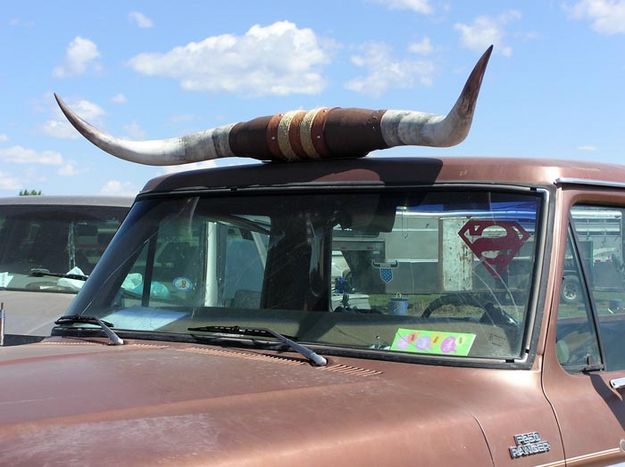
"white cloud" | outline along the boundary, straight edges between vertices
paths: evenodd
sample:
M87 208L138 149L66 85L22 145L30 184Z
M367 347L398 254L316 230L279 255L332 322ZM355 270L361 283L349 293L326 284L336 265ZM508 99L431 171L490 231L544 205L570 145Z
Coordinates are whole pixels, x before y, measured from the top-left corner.
M7 139L9 139L7 135L3 133L0 133L0 142L5 142L9 140Z
M77 139L79 135L75 129L67 122L63 121L59 119L49 120L43 124L43 131L49 136L60 139Z
M185 123L192 122L198 118L196 115L190 114L179 114L171 116L169 120L173 123Z
M63 65L58 66L52 71L55 77L61 78L83 74L88 70L92 70L99 71L100 66L96 61L100 54L95 43L88 39L77 36L69 45L67 49Z
M125 95L123 93L119 93L117 94L111 98L112 102L116 103L117 104L123 104L127 103L127 99Z
M599 33L607 35L625 33L625 0L580 0L572 6L564 4L564 7L572 18L582 20L587 20L591 22L592 29Z
M430 55L433 49L430 38L426 36L423 40L411 43L408 47L408 50L413 53L421 55Z
M383 5L391 9L404 10L409 10L413 11L417 13L426 14L430 14L433 12L433 8L430 4L429 0L371 0L375 3Z
M150 76L162 76L177 79L183 89L191 91L227 92L251 95L286 95L295 93L314 94L321 92L325 85L320 69L329 61L328 54L321 45L321 41L311 29L305 28L301 29L291 22L281 20L266 27L254 25L242 36L227 34L209 37L199 42L193 42L175 48L165 53L142 53L132 58L128 64L137 72Z
M79 173L74 163L67 163L58 169L57 174L61 176L75 176Z
M136 196L139 190L136 186L129 182L124 182L116 180L108 180L100 190L99 194L103 195L122 196Z
M480 16L476 18L472 24L457 23L453 27L460 32L460 36L461 46L477 52L482 52L493 43L495 50L505 56L511 56L513 49L505 44L504 39L506 35L505 26L512 21L517 20L521 18L521 13L515 10L511 10L496 17Z
M24 20L20 18L11 18L9 21L9 26L14 27L32 28L35 24L34 21L30 20Z
M60 139L78 139L80 135L67 120L59 108L55 104L54 111L54 117L43 124L43 131L49 136ZM91 123L97 124L101 124L101 118L105 115L105 111L96 104L84 99L68 101L67 105L85 120Z
M142 13L137 11L129 12L129 18L134 24L140 28L152 28L154 25L153 21Z
M22 186L20 181L14 177L10 175L0 171L0 190L14 190L18 189Z
M362 47L363 53L352 57L351 60L354 65L364 68L369 72L366 76L356 78L348 82L345 87L350 90L374 96L381 96L389 87L409 88L414 86L416 82L428 86L432 84L435 68L432 62L428 61L402 60L393 57L389 46L382 43L369 43Z
M127 138L135 140L142 140L146 139L146 133L137 122L134 121L124 126L125 136Z
M0 160L11 163L22 164L58 165L63 164L63 158L61 154L57 152L48 150L42 151L38 151L20 146L19 144L11 147L0 149Z
M597 150L597 147L592 145L581 145L583 146L579 146L576 148L580 151L593 152Z

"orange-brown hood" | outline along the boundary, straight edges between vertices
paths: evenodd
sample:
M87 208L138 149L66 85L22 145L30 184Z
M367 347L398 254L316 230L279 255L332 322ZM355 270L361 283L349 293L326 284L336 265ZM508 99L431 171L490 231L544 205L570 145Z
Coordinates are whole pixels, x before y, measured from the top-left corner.
M423 464L460 464L468 459L481 465L492 463L485 440L477 421L458 404L443 401L426 384L380 374L379 363L377 368L356 368L350 360L333 359L327 368L315 368L298 359L196 345L137 342L115 348L96 343L58 339L38 344L0 349L0 465L87 465L91 464L150 465L161 463L169 465L288 465L371 464L380 465Z

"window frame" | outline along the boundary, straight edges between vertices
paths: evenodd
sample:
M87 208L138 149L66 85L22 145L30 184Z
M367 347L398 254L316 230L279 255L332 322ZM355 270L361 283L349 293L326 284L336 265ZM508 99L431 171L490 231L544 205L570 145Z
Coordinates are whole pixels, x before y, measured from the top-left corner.
M564 370L571 374L584 373L592 371L600 371L601 373L624 372L625 368L619 369L608 369L606 357L607 352L600 325L598 309L590 281L591 274L588 268L587 261L583 260L581 245L578 234L575 228L575 222L573 218L573 211L575 207L581 206L590 208L605 209L619 209L625 216L625 200L620 204L611 199L611 202L604 202L593 197L575 196L571 201L568 211L568 230L567 237L571 234L571 238L580 269L580 285L582 289L582 293L586 295L590 309L591 316L600 356L601 362L590 366L586 369L583 368L578 371L571 371L561 364ZM625 236L625 230L620 236Z
M579 268L581 293L584 294L589 309L585 311L592 327L591 332L593 331L598 349L600 362L587 362L587 365L578 369L572 369L559 362L562 368L568 373L573 374L586 373L590 371L606 371L605 353L599 325L596 304L595 300L590 288L589 273L587 265L583 258L581 250L579 237L575 229L572 213L572 209L577 204L573 204L569 210L569 215L566 238L571 244L576 265ZM561 281L564 282L564 262L561 273ZM564 250L566 252L566 246ZM556 320L559 316L559 312Z
M278 187L239 187L235 190L213 189L198 189L169 193L148 193L139 195L128 219L138 212L139 201L156 200L164 198L211 197L241 197L261 195L274 195L278 193L298 194L339 193L396 192L417 190L438 191L483 191L526 194L536 196L540 202L536 215L536 244L525 323L522 335L519 355L511 358L475 358L465 357L461 359L424 355L406 355L402 353L371 351L364 349L346 349L324 345L318 347L330 355L343 355L352 357L449 366L512 369L527 369L533 366L539 347L540 332L545 314L546 288L551 266L549 258L553 245L549 233L554 226L555 204L554 187L538 185L518 185L514 184L469 182L453 183L430 184L401 184L389 186L379 184L323 183L308 185L289 184ZM79 312L80 303L76 301L68 312ZM126 227L133 222L126 221Z

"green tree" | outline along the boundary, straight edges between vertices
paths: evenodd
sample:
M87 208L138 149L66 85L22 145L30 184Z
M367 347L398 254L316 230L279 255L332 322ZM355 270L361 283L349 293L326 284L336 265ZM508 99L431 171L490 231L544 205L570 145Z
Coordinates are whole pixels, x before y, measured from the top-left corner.
M19 195L20 196L40 196L42 195L42 191L40 190L31 190L23 189L25 190L20 190Z

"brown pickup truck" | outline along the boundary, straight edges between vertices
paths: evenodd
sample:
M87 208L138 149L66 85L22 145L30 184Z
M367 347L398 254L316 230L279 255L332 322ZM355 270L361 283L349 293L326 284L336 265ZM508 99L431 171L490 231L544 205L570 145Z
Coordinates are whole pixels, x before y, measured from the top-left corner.
M315 128L320 127L322 161L262 164L192 171L155 178L145 186L103 257L49 339L33 344L0 349L0 465L519 465L603 465L625 463L625 270L625 167L558 161L451 157L345 158L347 143L336 137L340 125L368 131L381 120L383 140L393 146L392 131L402 136L405 124L379 114L366 125L350 122L355 110L332 110L300 132L301 141L287 138L293 125L305 127L306 114L257 120L209 133L211 157L244 145L257 145L263 126L266 146L252 152L262 158L309 156L304 135L315 142ZM137 144L106 137L68 111L81 132L118 157L148 161L153 157L189 161L203 152L170 147L174 142ZM439 127L446 120L412 115L428 145L456 143L457 131ZM185 147L206 136L183 137ZM355 156L367 151L359 137Z

